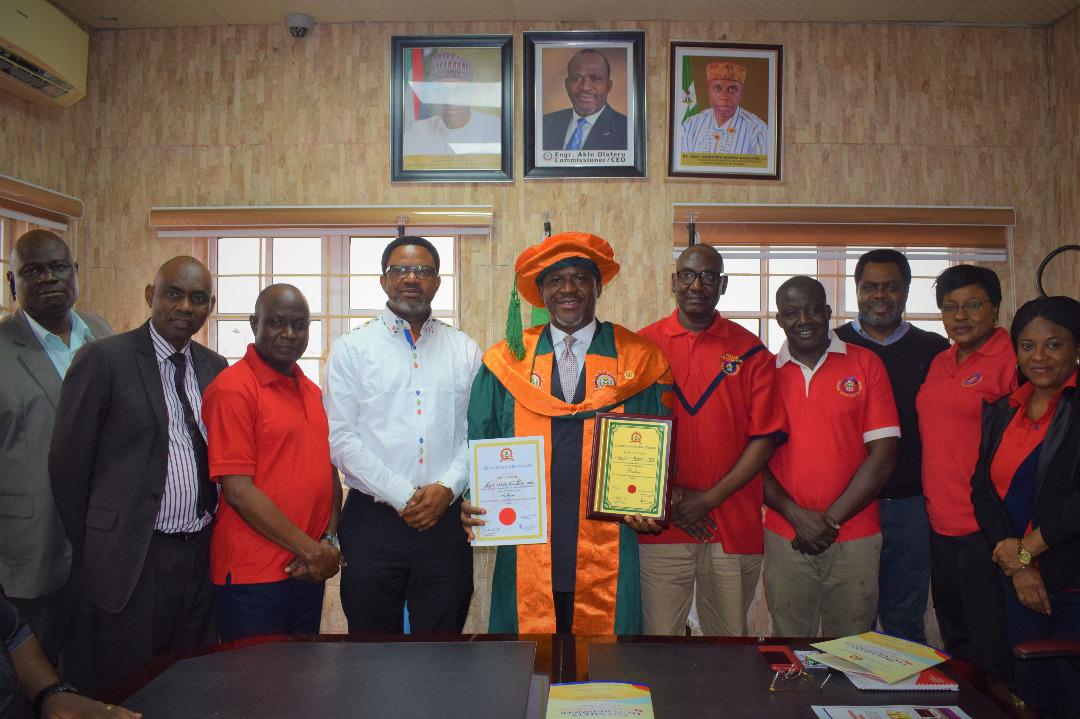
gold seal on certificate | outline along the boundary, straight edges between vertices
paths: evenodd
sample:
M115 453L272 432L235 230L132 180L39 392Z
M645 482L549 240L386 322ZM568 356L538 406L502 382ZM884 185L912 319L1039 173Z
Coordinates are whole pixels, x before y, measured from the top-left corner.
M596 413L595 418L592 461L586 518L619 521L626 515L636 515L655 520L666 526L670 497L670 459L672 443L673 423L670 417L621 413Z

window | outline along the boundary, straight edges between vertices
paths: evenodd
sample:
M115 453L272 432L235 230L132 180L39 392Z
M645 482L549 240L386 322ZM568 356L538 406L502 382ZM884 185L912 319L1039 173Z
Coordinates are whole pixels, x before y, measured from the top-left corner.
M210 239L209 264L215 283L217 306L209 321L209 344L232 363L241 358L254 338L248 320L259 292L270 284L282 282L297 286L308 300L312 319L307 350L299 363L305 374L316 380L320 379L329 348L337 338L381 312L386 301L380 283L382 251L393 236L309 235L305 233L279 231L273 236L223 236ZM432 305L432 315L450 324L457 323L457 237L427 237L439 249L442 283Z
M857 299L853 276L858 257L871 248L797 247L739 247L717 247L722 254L729 281L727 293L719 299L718 311L758 335L772 352L778 352L786 337L774 318L776 289L787 279L796 275L808 275L817 279L825 286L827 298L833 310L832 327L837 327L857 317ZM960 257L941 248L898 248L906 254L913 271L905 318L921 328L944 334L934 295L932 284L937 275L947 267L960 261Z

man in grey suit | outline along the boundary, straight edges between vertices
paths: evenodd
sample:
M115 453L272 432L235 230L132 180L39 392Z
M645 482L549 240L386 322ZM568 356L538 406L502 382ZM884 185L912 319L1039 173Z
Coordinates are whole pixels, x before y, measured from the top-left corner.
M20 309L0 321L0 491L0 584L37 636L50 660L55 664L76 603L74 583L70 582L71 548L55 507L46 463L62 380L75 353L86 343L113 334L107 323L96 315L72 310L79 294L78 269L65 242L49 230L33 230L16 239L6 280Z
M607 97L612 87L610 63L601 51L594 49L582 49L573 56L568 64L564 86L573 107L543 115L543 150L627 150L627 117L607 105Z
M84 347L76 357L62 387L48 463L59 514L73 547L73 571L79 582L80 599L65 648L65 669L69 681L94 696L156 655L198 648L213 643L212 591L208 575L210 526L217 503L217 492L210 479L200 402L207 385L227 364L225 358L190 340L202 327L215 304L212 280L206 268L193 257L176 257L164 264L144 293L152 315L143 326Z

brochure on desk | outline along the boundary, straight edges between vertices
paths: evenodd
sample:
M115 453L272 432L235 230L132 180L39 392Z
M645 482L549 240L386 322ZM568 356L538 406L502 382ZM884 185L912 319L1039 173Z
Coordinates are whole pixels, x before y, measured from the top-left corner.
M875 706L815 706L811 707L818 719L972 719L969 715L956 706L929 706L907 705Z
M551 685L545 719L589 719L600 717L607 719L654 719L650 687L638 684L607 682L574 682Z
M825 652L827 656L813 656L818 661L843 671L849 671L848 662L865 673L890 684L900 681L947 660L949 655L929 647L876 632L867 632L862 634L810 644L815 648ZM844 661L843 666L833 666L832 656Z

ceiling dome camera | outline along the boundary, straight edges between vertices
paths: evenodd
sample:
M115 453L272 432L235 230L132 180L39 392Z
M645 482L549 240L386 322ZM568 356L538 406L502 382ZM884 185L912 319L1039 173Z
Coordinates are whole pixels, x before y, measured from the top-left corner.
M285 19L285 23L288 28L291 35L296 38L301 38L305 37L312 26L314 21L310 15L304 14L288 14Z

